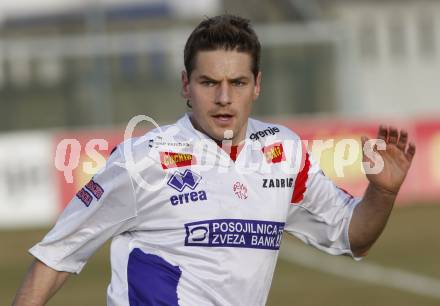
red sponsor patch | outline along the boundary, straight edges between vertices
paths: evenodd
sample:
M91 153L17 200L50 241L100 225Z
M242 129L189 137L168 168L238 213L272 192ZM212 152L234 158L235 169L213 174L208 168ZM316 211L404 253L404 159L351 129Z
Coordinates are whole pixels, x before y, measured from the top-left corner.
M286 160L282 144L283 143L279 142L262 148L262 151L268 163L279 163Z
M161 164L163 169L167 169L171 168L182 167L188 166L196 164L196 159L194 155L185 153L165 152L160 152L160 158Z

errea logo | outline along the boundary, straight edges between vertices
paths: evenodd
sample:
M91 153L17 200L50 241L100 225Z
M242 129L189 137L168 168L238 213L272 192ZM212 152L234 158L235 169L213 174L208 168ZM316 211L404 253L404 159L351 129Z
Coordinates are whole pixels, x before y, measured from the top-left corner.
M187 187L191 190L195 190L202 178L200 175L188 169L183 173L177 171L171 176L167 183L171 187L176 190L180 192L180 194L171 196L170 201L172 205L185 204L190 202L203 201L207 200L207 196L204 190L197 191L193 191L186 193L182 193Z
M183 174L178 171L175 172L170 178L167 183L168 185L169 186L180 192L181 192L187 187L193 190L196 188L202 178L201 176L194 172L189 169L187 169Z

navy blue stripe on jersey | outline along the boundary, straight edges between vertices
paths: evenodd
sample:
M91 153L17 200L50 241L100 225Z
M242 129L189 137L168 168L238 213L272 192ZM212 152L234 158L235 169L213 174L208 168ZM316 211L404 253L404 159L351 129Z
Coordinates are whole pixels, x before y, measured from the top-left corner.
M161 305L174 306L178 306L177 288L182 272L178 266L174 266L158 256L142 252L139 248L135 248L130 252L127 269L128 293L130 306L157 306Z

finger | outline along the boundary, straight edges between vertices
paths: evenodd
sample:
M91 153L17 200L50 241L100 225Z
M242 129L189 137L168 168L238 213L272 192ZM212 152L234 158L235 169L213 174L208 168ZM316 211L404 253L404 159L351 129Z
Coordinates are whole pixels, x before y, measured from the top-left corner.
M369 140L367 136L361 136L362 149L363 148L364 148L367 141Z
M388 143L393 144L397 144L398 138L398 131L396 127L392 126L390 126L389 131L388 139Z
M399 139L397 145L397 146L399 149L404 151L406 147L408 139L408 132L405 130L401 130L400 133Z
M371 143L367 143L369 139L367 136L363 136L361 137L362 149L363 157L363 161L370 161L370 160L365 152L374 149L369 147L371 147Z
M377 139L378 138L384 140L386 143L388 136L388 130L387 126L383 125L380 125L378 131Z
M362 137L361 135L361 142L362 148L362 152L365 153L366 148L366 144L369 139L368 138L368 137L363 135Z
M406 155L409 161L411 162L414 156L416 151L416 147L414 143L410 142L408 146L408 148L406 152Z

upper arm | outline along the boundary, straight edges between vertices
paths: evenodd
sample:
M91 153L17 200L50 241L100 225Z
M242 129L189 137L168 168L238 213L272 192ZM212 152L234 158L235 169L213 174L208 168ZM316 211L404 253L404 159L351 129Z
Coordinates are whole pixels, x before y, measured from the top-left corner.
M133 225L137 212L136 201L130 175L124 167L122 152L118 149L109 159L104 169L95 175L91 181L73 198L58 220L54 228L46 235L42 241L29 250L31 254L52 268L61 271L79 273L91 255L109 239L127 230Z
M300 170L296 178L286 224L286 231L294 235L305 242L314 246L328 253L336 255L343 254L352 255L348 233L349 226L353 211L359 200L338 187L327 177L324 174L317 163L303 147L303 155Z

